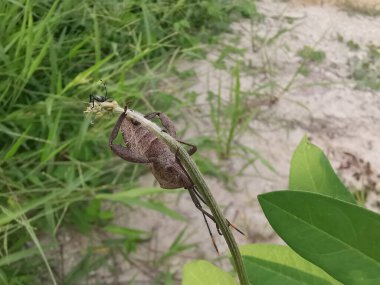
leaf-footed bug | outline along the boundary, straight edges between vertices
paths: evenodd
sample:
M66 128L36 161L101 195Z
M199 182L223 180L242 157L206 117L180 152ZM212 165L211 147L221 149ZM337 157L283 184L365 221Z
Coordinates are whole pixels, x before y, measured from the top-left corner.
M171 189L184 188L188 190L191 198L195 206L202 214L215 249L219 253L217 246L206 218L207 217L215 223L219 234L222 234L213 216L202 208L201 201L206 205L208 205L197 189L175 153L160 139L141 124L131 119L126 116L127 106L125 106L124 111L119 117L115 125L109 138L109 146L114 153L125 160L136 163L143 163L149 166L153 174L163 189ZM156 117L160 119L162 125L167 133L181 143L190 146L188 153L190 155L194 154L197 150L196 146L177 139L176 136L176 129L174 123L163 112L154 112L143 116L150 120ZM114 142L120 130L121 131L125 146L116 144ZM227 220L228 226L230 226L240 233L245 234Z

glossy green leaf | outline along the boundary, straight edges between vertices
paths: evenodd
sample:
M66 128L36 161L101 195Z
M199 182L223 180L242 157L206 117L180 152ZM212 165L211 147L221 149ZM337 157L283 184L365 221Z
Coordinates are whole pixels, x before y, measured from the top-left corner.
M290 247L303 257L324 270L336 279L345 284L380 284L380 215L355 205L315 193L296 191L278 191L259 195L259 202L267 218L274 229Z
M210 263L206 261L202 260L196 260L185 264L183 272L183 278L182 285L239 285L231 275Z
M321 149L310 143L306 137L304 137L298 146L293 155L291 162L289 181L289 189L302 191L315 192L348 202L352 203L356 203L352 195L342 183L334 171L329 161Z
M341 283L334 279L321 269L304 259L287 246L274 245L268 244L252 244L250 245L241 246L240 249L247 272L249 280L251 284L270 285L275 285L279 284L284 285L308 285L312 284L319 285L337 285Z

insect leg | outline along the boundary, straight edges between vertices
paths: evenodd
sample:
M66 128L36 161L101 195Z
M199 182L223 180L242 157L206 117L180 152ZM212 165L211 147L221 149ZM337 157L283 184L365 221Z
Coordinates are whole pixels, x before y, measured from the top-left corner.
M196 152L197 150L197 146L183 141L177 139L178 142L186 145L192 147L187 151L190 156Z
M218 232L221 236L222 234L222 233L214 217L209 213L202 208L201 212L211 219L215 224ZM194 184L191 179L187 172L180 161L178 157L178 148L176 154L175 153L176 160L186 175L193 185L195 185ZM192 187L193 190L196 196L207 206L209 206L208 205L202 196L197 190L195 187ZM244 236L245 236L244 232L243 232L234 225L227 219L226 220L227 224Z
M176 138L176 131L175 126L171 119L163 113L161 112L153 112L144 116L145 118L150 120L157 116L158 116L161 122L164 127L166 132L174 138ZM177 141L181 143L191 147L190 151L189 149L188 151L189 155L190 155L194 154L197 150L197 147L194 145L177 139Z
M152 112L154 113L150 113L144 116L145 118L150 120L156 117L157 116L160 120L163 126L169 135L170 135L174 138L176 138L176 130L175 125L168 116L161 112Z
M92 102L93 106L90 108L94 108L94 96L92 95L90 95L90 103L89 101L90 105Z

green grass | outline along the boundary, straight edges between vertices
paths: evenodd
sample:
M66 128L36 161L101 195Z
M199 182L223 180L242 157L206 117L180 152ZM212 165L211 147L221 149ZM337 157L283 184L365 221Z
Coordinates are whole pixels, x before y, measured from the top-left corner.
M249 124L258 115L260 106L254 107L249 103L251 99L260 99L260 95L258 89L251 93L243 92L240 85L241 68L238 62L235 67L230 70L232 81L230 88L228 100L223 100L222 91L222 81L219 82L217 93L210 91L208 93L208 98L211 120L213 124L215 135L208 140L205 144L209 144L211 148L215 150L218 155L219 159L230 159L235 157L240 158L245 162L234 174L226 177L227 182L231 182L232 177L242 175L248 166L254 166L257 161L273 172L276 172L275 168L258 152L252 148L239 143L240 136L250 130Z
M304 61L308 62L319 63L323 62L326 56L325 52L320 50L316 50L311 47L306 45L302 49L297 52L297 55L301 57Z
M357 83L357 88L362 89L366 89L378 91L380 90L380 46L371 45L367 47L367 56L361 59L353 58L349 61L352 68L352 72L350 77L354 79Z
M124 162L111 154L108 148L107 138L115 118L93 122L82 114L90 94L103 92L99 79L106 81L110 95L121 103L132 99L132 106L144 112L158 109L176 117L189 102L177 98L175 94L160 88L162 80L169 75L176 74L172 64L181 57L202 57L202 51L198 44L216 42L218 33L227 31L231 19L254 13L254 6L247 1L146 1L92 2L68 0L62 1L1 1L0 6L0 66L0 146L0 243L0 284L37 284L48 279L51 284L77 284L87 278L90 271L106 265L113 254L121 254L127 261L132 250L149 238L149 234L139 232L134 229L112 226L113 210L104 206L105 195L137 187L137 178L146 170L142 167ZM73 230L91 238L94 229L104 234L117 234L121 236L103 240L104 253L96 254L93 246L88 248L75 266L62 275L59 269L59 259L55 251L59 248L59 234L67 230ZM128 201L126 207L136 206L149 208L179 219L179 215L160 202L141 196ZM174 252L188 249L177 241L163 260L162 268ZM165 278L170 279L171 273L160 267L156 270Z
M348 42L347 40L347 44L346 42L348 48L352 51L358 51L360 48L359 44L353 41L354 40L349 40Z

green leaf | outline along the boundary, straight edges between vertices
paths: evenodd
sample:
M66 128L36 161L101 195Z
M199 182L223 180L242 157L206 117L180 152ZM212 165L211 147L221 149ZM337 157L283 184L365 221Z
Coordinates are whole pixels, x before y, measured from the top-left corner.
M301 257L287 246L274 245L268 244L252 244L250 245L241 246L240 249L247 272L249 280L251 284L270 285L275 285L279 284L284 285L297 285L306 284L304 285L315 284L322 285L341 284L321 269Z
M90 273L103 266L107 263L107 260L108 256L106 255L101 255L101 256L94 254L90 249L83 258L77 263L75 267L72 268L70 272L68 272L63 283L63 284L72 285L78 284L87 277Z
M183 278L182 285L211 285L209 284L216 285L238 285L238 284L231 275L210 263L206 261L202 260L196 260L185 264L183 272Z
M127 201L123 201L123 203L128 204L132 206L134 205L138 206L157 211L174 219L181 221L186 221L186 218L182 215L175 211L167 207L162 203L161 202L143 201L139 199L132 199L134 200Z
M150 233L149 232L137 229L123 227L115 225L111 225L111 224L103 228L108 232L111 233L118 235L121 235L125 237L127 237L131 239L137 239L141 237L141 236L145 237L150 236Z
M119 192L111 194L100 194L96 195L96 199L101 199L113 201L122 203L129 206L138 206L157 211L172 218L182 221L187 220L177 212L165 206L163 203L155 201L144 201L138 198L139 197L145 196L153 194L160 193L164 192L164 190L160 188L136 188L127 191Z
M110 194L100 194L96 195L96 198L99 199L110 200L115 201L119 201L127 199L137 198L143 196L160 193L164 192L164 190L160 188L135 188L126 191L118 192Z
M356 202L353 196L342 183L335 173L330 163L322 150L308 141L307 137L304 137L298 146L294 153L291 161L291 165L289 181L289 190L296 190L314 192L329 196L338 199L355 204Z
M16 141L10 148L6 153L4 156L3 161L6 161L12 158L16 153L20 147L24 142L29 131L31 127L31 125L29 125L27 129L24 132Z
M380 215L350 203L313 193L297 191L279 191L260 195L258 198L261 206L267 218L274 229L289 246L304 258L320 267L336 279L345 284L380 284Z
M0 258L0 266L8 266L12 264L21 260L26 260L26 259L38 254L39 252L37 248L35 247L31 248L22 250L14 253L8 254L10 255L5 255Z
M55 201L61 199L61 195L63 194L63 190L67 191L68 190L64 189L61 191L52 192L51 194L39 197L39 198L32 200L30 200L19 206L14 206L14 208L10 207L11 208L2 207L4 206L0 205L0 226L4 225L12 221L12 220L16 220L23 216L23 215L29 211L36 209L45 205L51 201Z
M172 243L169 248L162 255L159 259L158 258L157 264L165 264L167 260L174 256L179 254L180 253L190 249L196 247L196 244L190 244L186 243L186 235L185 237L186 232L186 228L182 229L184 230L181 230Z

